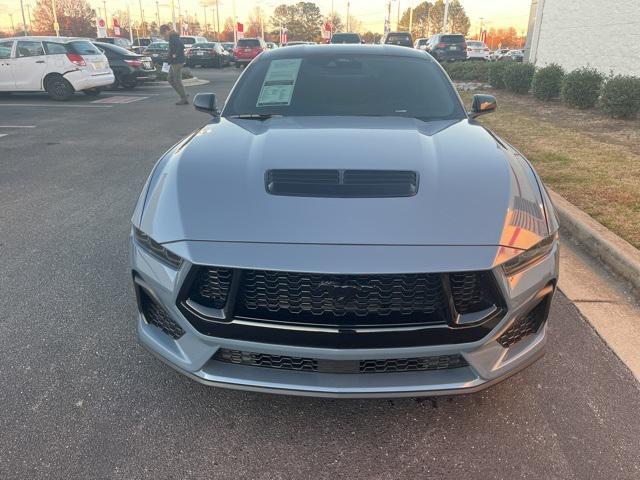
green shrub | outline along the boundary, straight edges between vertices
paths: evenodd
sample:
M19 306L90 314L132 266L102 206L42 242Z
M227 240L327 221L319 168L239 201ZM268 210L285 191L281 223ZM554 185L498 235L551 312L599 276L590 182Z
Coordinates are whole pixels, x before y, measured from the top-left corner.
M640 78L638 77L617 75L609 78L603 86L600 101L600 105L604 112L614 117L621 118L634 118L640 111Z
M529 63L509 62L503 73L503 80L506 87L509 91L520 94L526 94L531 87L532 81L535 71L535 66Z
M504 73L506 69L512 62L510 61L498 61L496 62L491 62L488 71L488 79L489 83L495 88L502 89L506 88L504 81Z
M466 62L443 63L443 67L453 81L474 81L486 83L488 82L488 62L481 62L470 61Z
M571 72L566 75L563 80L561 92L561 98L567 105L581 109L585 109L594 107L599 97L604 76L596 70L584 67Z
M564 74L564 70L561 66L552 63L552 64L536 70L532 82L532 92L534 97L541 100L548 100L556 98L560 96Z

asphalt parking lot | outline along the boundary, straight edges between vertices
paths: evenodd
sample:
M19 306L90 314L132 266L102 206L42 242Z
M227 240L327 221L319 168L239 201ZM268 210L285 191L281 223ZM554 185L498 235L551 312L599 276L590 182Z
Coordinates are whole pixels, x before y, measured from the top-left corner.
M208 119L190 106L174 106L177 97L169 87L147 87L125 92L110 92L96 98L78 95L69 103L55 103L40 95L14 95L0 98L0 251L3 263L0 278L0 479L45 478L351 478L559 478L640 478L640 392L636 380L561 293L555 297L550 324L550 337L546 356L527 370L486 391L469 396L397 400L331 400L276 396L208 388L183 377L153 358L136 343L134 323L135 306L127 260L129 221L135 200L154 162L166 149ZM222 71L196 69L194 73L212 83L188 88L189 93L212 90L225 99L239 71L229 68Z

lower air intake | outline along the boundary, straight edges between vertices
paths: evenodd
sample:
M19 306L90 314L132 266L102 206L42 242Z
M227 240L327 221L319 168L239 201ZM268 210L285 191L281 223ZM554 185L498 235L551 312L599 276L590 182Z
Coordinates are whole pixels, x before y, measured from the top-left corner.
M155 301L142 289L139 290L141 309L147 323L157 327L170 337L174 339L179 339L185 334L184 330L174 321L170 317L164 308Z
M540 328L543 324L547 317L549 308L550 296L544 299L536 306L526 314L518 318L514 322L497 340L505 349L518 342L528 336L537 333Z
M457 354L410 358L373 360L330 360L274 355L226 349L219 349L212 359L216 361L241 365L288 370L327 373L385 373L440 370L464 367L469 366L462 356Z

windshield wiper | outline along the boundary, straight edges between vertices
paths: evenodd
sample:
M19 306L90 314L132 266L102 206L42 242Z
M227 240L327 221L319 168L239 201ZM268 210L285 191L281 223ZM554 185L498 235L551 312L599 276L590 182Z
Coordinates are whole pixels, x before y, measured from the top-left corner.
M283 115L281 114L262 113L260 114L244 114L232 115L228 118L246 119L255 120L266 120L275 117L283 117Z

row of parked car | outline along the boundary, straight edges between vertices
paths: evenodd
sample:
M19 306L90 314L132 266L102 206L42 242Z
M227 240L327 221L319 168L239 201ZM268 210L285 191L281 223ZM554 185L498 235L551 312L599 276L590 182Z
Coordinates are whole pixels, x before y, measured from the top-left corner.
M81 38L67 37L28 36L14 38L0 39L0 92L21 92L46 91L53 100L67 100L77 91L93 96L98 95L104 87L132 89L141 81L156 79L156 70L150 57L139 54L115 44Z

